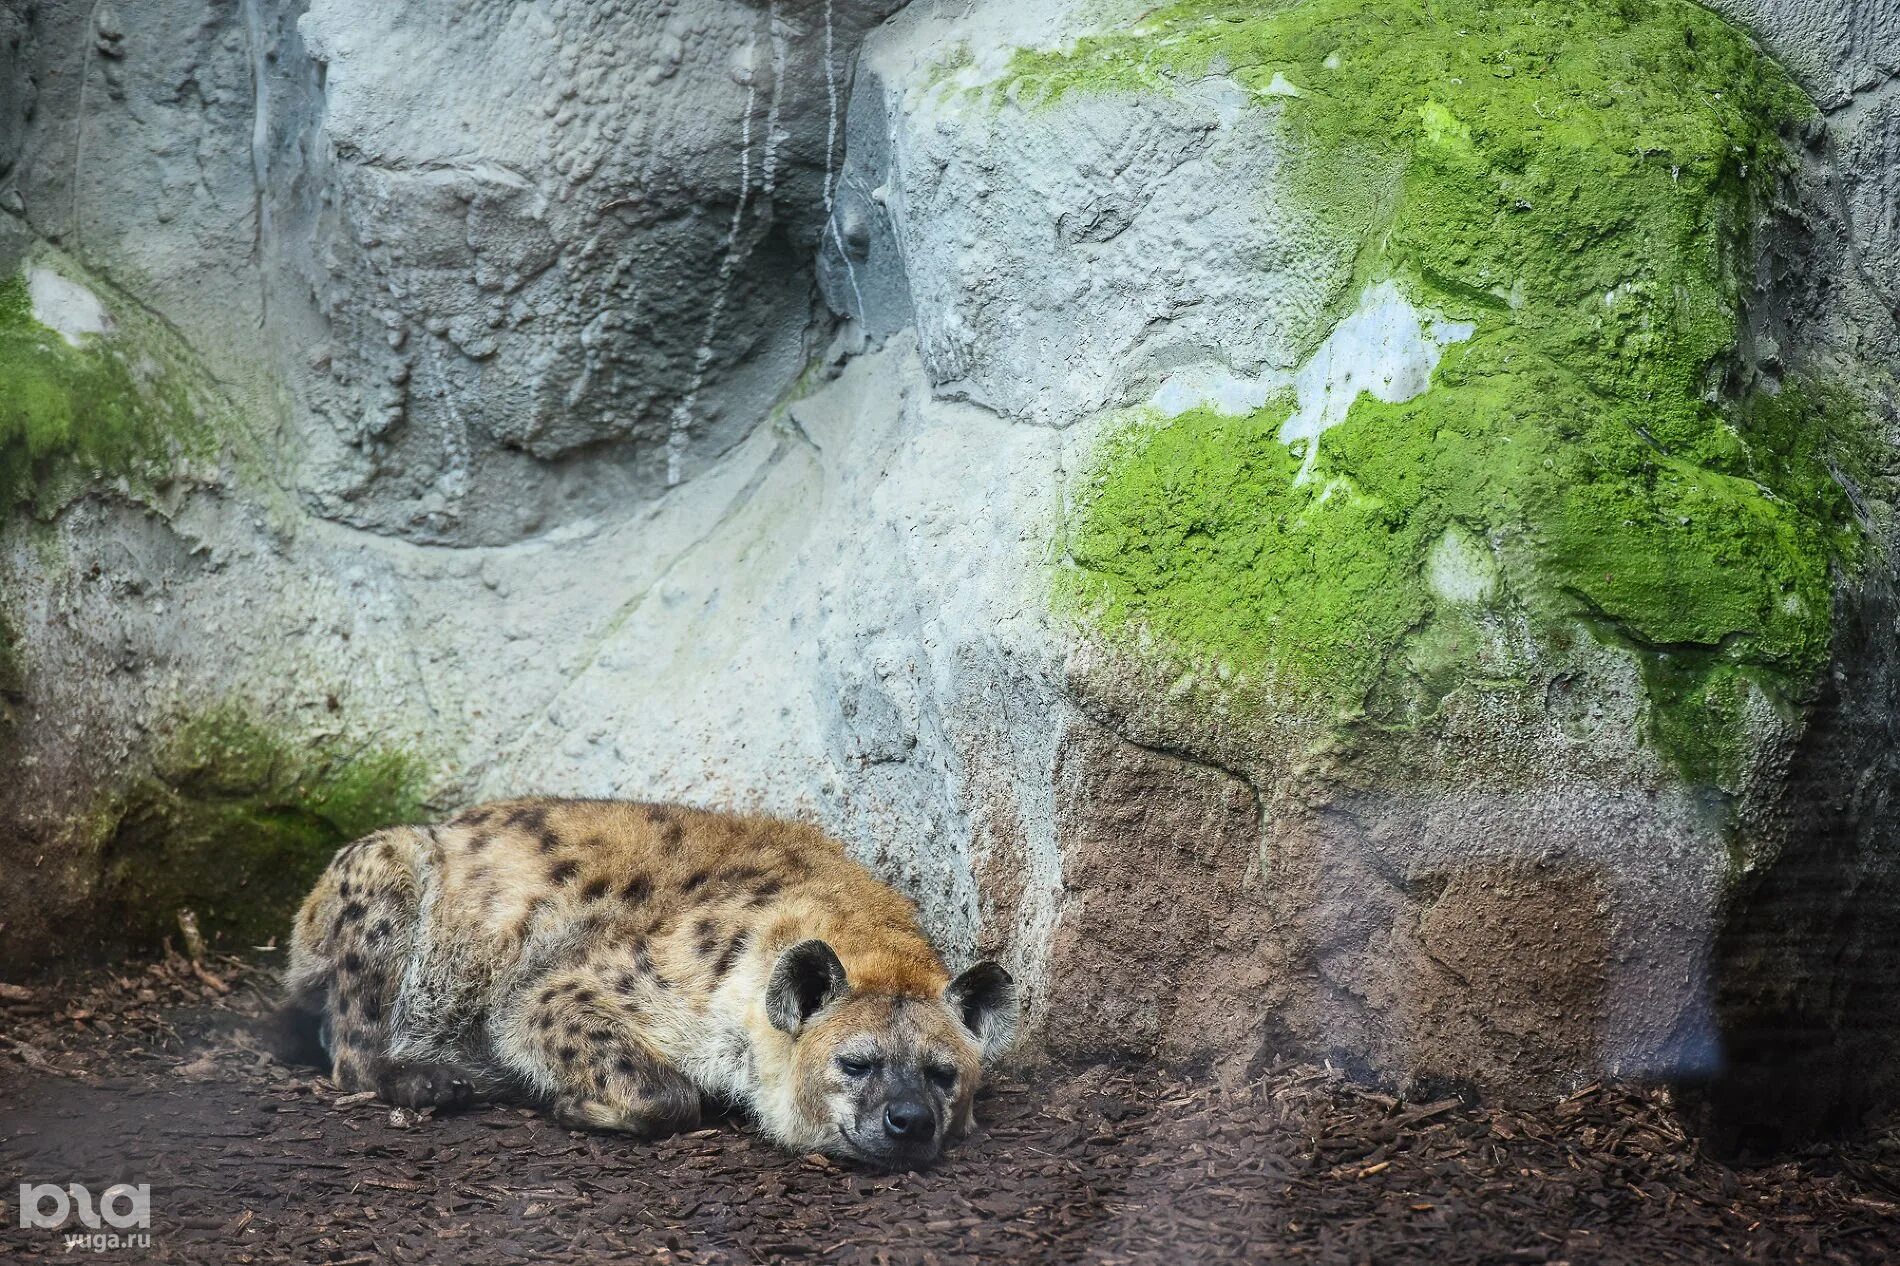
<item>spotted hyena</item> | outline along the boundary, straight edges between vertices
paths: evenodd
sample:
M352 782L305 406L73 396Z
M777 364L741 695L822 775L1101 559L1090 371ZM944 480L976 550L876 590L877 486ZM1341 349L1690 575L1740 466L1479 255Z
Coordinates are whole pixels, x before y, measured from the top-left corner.
M814 828L783 821L629 802L522 798L474 808L439 826L390 828L341 848L302 906L293 930L284 1018L313 1030L338 1085L400 1104L450 1106L480 1098L527 1098L572 1126L656 1136L696 1126L703 1095L742 1106L779 1145L891 1165L925 1162L968 1127L981 1068L1009 1044L1019 1010L1011 977L995 963L980 963L952 979L920 931L911 905Z

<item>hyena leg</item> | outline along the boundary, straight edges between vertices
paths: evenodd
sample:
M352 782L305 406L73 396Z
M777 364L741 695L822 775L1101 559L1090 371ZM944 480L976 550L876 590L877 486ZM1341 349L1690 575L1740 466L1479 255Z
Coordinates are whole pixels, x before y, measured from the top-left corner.
M306 991L318 984L324 995L322 1041L332 1060L332 1079L345 1091L371 1090L387 1102L407 1106L458 1106L473 1099L471 1079L459 1070L443 1064L396 1060L390 1055L392 1014L418 926L420 898L419 869L427 864L433 841L424 829L398 828L367 837L340 850L299 920L293 947L293 982Z
M640 1036L635 1013L593 974L577 969L550 974L536 987L522 992L500 1026L505 1057L531 1082L544 1088L556 1119L572 1128L621 1131L655 1139L698 1126L702 1107L697 1086L659 1056Z

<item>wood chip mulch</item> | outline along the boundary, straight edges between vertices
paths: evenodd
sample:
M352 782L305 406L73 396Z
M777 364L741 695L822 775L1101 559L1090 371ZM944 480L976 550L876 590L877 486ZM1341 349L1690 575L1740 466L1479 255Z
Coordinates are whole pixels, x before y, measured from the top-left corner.
M213 956L197 964L178 957L0 991L0 1258L67 1261L63 1232L18 1226L18 1183L151 1184L151 1247L94 1253L94 1260L367 1266L388 1262L822 1262L1381 1263L1867 1263L1900 1261L1900 1130L1739 1169L1705 1155L1662 1090L1602 1084L1532 1112L1451 1101L1412 1104L1354 1086L1326 1068L1286 1062L1239 1089L1145 1066L1095 1067L1000 1079L979 1104L980 1132L929 1172L885 1175L772 1150L734 1121L652 1145L567 1131L526 1110L496 1106L446 1118L397 1112L264 1057L247 1028L262 1008L268 974L247 962Z

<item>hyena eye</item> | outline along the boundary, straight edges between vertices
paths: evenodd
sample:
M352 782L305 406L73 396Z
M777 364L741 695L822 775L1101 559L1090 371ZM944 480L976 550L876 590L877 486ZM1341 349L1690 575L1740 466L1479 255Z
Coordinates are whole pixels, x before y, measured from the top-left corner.
M841 1072L851 1078L864 1078L877 1070L878 1060L862 1057L840 1057L836 1062Z
M931 1066L925 1069L925 1077L939 1090L947 1093L953 1089L957 1081L957 1071L953 1068L942 1066Z

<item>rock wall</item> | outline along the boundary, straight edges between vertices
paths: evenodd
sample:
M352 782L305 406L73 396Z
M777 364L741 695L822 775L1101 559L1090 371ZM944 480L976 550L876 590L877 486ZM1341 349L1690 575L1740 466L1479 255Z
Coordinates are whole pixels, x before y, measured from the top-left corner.
M1602 1071L1700 1076L1891 1051L1896 942L1877 913L1893 897L1889 461L1896 428L1895 10L1878 4L1721 4L1788 66L1815 110L1733 28L1686 4L1491 7L1474 42L1425 25L1383 45L1365 23L1415 23L1417 5L1322 0L1222 24L1214 5L931 3L311 4L252 1L146 10L49 2L0 17L0 259L18 294L0 309L0 362L119 403L0 424L10 516L0 537L1 939L13 963L194 899L229 936L258 937L272 867L294 871L368 821L525 789L750 805L819 819L918 899L951 958L1000 953L1029 985L1034 1053L1216 1058L1235 1071L1281 1049L1326 1053L1380 1078L1544 1091ZM1442 83L1399 69L1446 58Z

